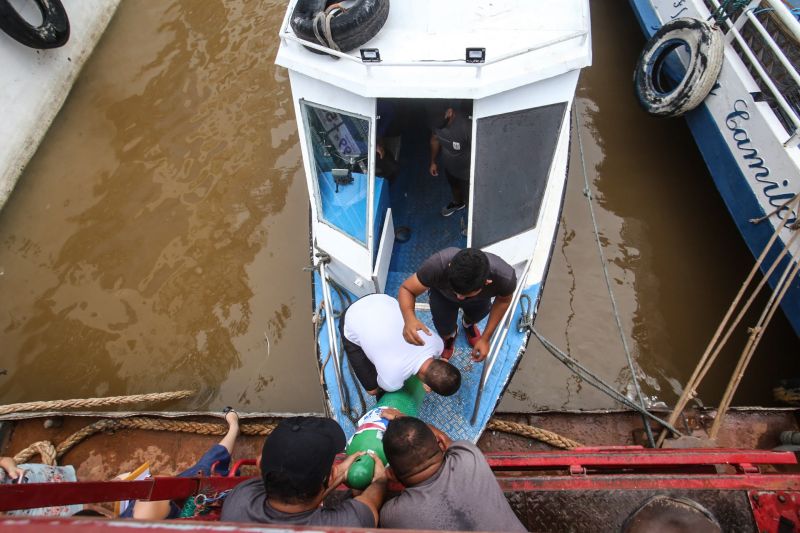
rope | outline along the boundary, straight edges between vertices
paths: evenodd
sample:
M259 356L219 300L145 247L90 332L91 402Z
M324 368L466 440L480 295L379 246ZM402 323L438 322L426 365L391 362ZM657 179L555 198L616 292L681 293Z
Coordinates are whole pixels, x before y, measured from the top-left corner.
M71 409L82 409L102 407L134 403L159 402L183 399L194 395L196 391L185 390L181 391L110 397L102 398L75 399L19 403L0 406L0 415L24 411L30 412Z
M753 355L763 336L764 329L766 329L790 286L800 271L800 262L793 264L789 262L767 305L760 316L756 326L750 329L750 335L740 357L733 375L726 388L725 392L718 408L718 412L708 436L712 439L716 438L722 422L740 382Z
M643 419L647 418L656 422L663 426L677 436L683 436L673 425L673 422L667 422L642 408L627 397L623 395L585 367L576 360L559 349L537 331L533 329L531 331L547 350L575 374L608 396L642 415ZM650 426L645 420L645 427Z
M493 418L487 423L487 429L520 435L531 439L538 440L557 448L566 449L572 449L582 447L582 444L553 432L537 427L524 424L495 419Z
M731 319L745 293L767 257L768 253L774 246L782 230L782 224L777 224L772 236L762 251L729 307L701 357L668 419L670 423L674 424L690 399L696 396L697 389L707 373L713 365L717 357L742 319L777 267L781 263L800 232L796 231L791 236L781 252L761 279L732 322ZM800 206L800 194L796 194L785 206L796 208ZM658 446L662 444L667 436L662 432L658 439ZM776 214L781 210L775 210L770 216Z
M589 207L595 238L603 272L605 282L610 299L615 320L624 350L635 391L642 411L647 410L643 395L638 382L637 373L622 324L616 300L613 292L607 267L607 261L604 253L592 200L592 196L585 164L585 160L581 134L579 115L575 106L574 110L575 120L585 187L584 191ZM655 441L649 424L643 414L643 423L648 442L650 447L655 447Z
M728 19L738 11L739 11L746 7L750 2L750 0L725 0L719 4L721 5L711 13L709 20L713 19L716 26L718 26L727 19Z
M77 431L56 446L48 441L35 442L15 455L13 460L18 464L26 463L37 454L41 455L43 463L53 465L76 445L91 436L100 432L124 429L133 429L155 431L165 431L220 436L226 434L228 430L226 425L214 423L168 420L144 417L122 419L101 419ZM581 447L580 443L547 430L530 425L495 419L491 419L487 425L487 429L513 434L540 441L558 448L569 449ZM241 423L240 432L245 435L264 436L270 434L277 424L265 424Z
M23 463L39 452L46 464L54 464L78 443L95 434L104 431L113 431L123 429L134 429L156 431L166 431L207 435L221 436L226 434L228 430L227 425L212 423L188 421L179 421L142 417L121 419L105 419L99 420L79 430L54 447L52 443L45 441L34 443L18 453L13 459L18 463ZM245 435L266 436L275 428L277 424L263 424L241 423L239 432Z
M324 11L320 11L315 15L312 26L313 31L318 42L326 45L333 50L340 51L340 48L333 38L331 27L331 20L340 13L346 11L338 4L333 4Z
M44 464L52 466L56 464L56 450L52 443L48 441L39 441L32 444L15 455L13 459L16 464L21 464L28 463L31 458L37 454L41 456L43 465Z

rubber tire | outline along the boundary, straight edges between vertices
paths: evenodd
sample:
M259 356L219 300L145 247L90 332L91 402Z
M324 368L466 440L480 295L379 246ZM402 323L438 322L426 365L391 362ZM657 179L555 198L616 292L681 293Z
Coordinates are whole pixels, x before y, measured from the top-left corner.
M35 0L36 5L42 14L43 20L39 26L32 26L11 6L8 0L0 0L0 28L17 41L31 48L46 49L61 47L68 41L70 34L70 27L67 14L60 0Z
M724 45L724 36L721 30L714 28L704 21L692 18L679 18L664 24L646 44L639 58L634 75L634 88L640 105L651 114L663 117L678 117L695 108L702 103L714 86L719 76L723 61ZM673 50L682 45L688 46L689 52L689 63L683 78L674 89L666 93L658 90L656 78L666 56Z
M373 38L378 33L385 23L388 17L390 4L389 0L361 0L350 9L332 18L331 23L331 31L334 41L343 53L358 48ZM314 18L317 13L324 10L327 4L334 3L327 0L299 0L296 5L291 17L291 26L295 34L301 39L325 46L328 44L318 41L314 33L313 25Z

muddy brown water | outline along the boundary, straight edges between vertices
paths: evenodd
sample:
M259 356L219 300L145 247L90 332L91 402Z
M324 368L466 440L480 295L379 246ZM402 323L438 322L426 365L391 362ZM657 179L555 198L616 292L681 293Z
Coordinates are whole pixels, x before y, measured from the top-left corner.
M302 269L309 262L307 199L286 71L273 65L284 2L127 1L122 4L0 217L0 385L0 403L194 388L201 392L193 399L160 406L166 409L216 409L229 404L251 411L322 411L321 394L313 349L309 277ZM643 376L643 390L653 399L672 403L753 261L729 218L683 120L655 120L637 108L631 93L631 72L644 40L627 3L592 2L594 65L582 73L576 108L581 140L575 137L563 217L537 322L540 331L622 390L630 389L630 378L603 277L583 188L584 166L593 192L601 236L624 331ZM506 410L611 408L615 404L572 375L533 341L500 406ZM736 404L772 405L771 388L778 377L799 375L800 344L782 314L773 321L736 398ZM708 404L717 402L737 354L731 348L699 393Z

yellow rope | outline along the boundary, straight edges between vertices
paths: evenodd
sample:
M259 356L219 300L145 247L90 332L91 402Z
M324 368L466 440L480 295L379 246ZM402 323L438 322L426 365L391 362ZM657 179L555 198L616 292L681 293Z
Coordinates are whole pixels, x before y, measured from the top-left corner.
M155 418L135 417L119 419L104 419L96 421L72 434L57 446L47 441L40 441L29 446L18 453L14 458L17 464L27 462L33 455L40 454L46 464L53 464L76 445L85 439L101 431L110 431L122 429L134 429L158 431L168 431L206 435L223 436L227 431L227 425L214 423L166 420ZM277 424L255 424L241 423L240 432L246 435L268 435Z
M168 431L204 435L223 436L227 431L227 425L216 423L168 420L148 417L135 417L118 419L100 419L77 431L56 446L46 440L34 443L17 453L14 459L18 464L24 463L37 454L41 455L44 463L52 465L76 445L87 438L99 432L126 429L134 429L156 431ZM580 443L547 430L524 424L495 419L491 419L487 425L487 429L514 434L541 441L557 448L570 449L581 447ZM240 431L243 435L266 436L276 427L276 423L253 423L241 422Z
M42 459L42 463L49 465L56 465L56 450L52 443L48 441L39 441L32 444L15 455L13 459L18 464L23 464L28 462L34 456L38 454Z
M550 431L530 425L495 419L493 418L487 423L487 429L520 435L529 438L540 441L555 447L565 449L570 449L582 447L580 443Z
M192 396L196 392L189 390L179 391L99 398L77 399L32 402L12 404L0 406L0 415L4 415L17 412L57 411L67 409L91 409L101 407L134 403L161 402L182 399Z

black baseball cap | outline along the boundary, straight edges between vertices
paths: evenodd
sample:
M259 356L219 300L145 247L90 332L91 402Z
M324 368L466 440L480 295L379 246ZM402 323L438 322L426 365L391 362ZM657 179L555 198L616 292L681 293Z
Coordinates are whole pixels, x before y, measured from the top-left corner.
M337 422L328 418L301 416L282 420L265 440L262 451L260 468L265 485L269 491L270 474L278 474L279 478L287 479L298 492L307 494L319 490L325 478L329 474L336 455L344 450L346 443L345 434Z

